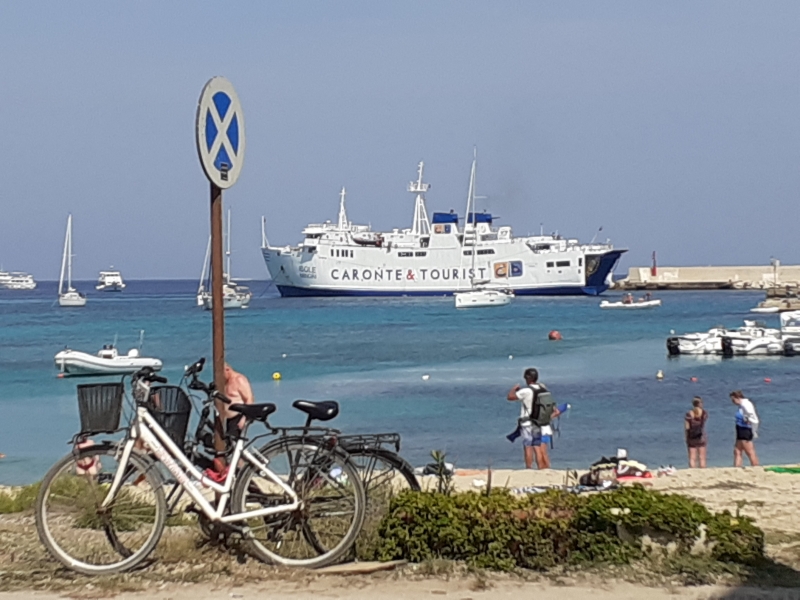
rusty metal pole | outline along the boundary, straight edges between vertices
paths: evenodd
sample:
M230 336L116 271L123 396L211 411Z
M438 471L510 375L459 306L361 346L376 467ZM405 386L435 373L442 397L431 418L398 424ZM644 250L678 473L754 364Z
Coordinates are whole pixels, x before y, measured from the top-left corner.
M224 373L225 357L225 340L223 294L223 273L222 190L212 182L210 188L211 228L211 282L212 306L213 371L214 381L217 390L224 392L226 382ZM225 411L225 406L218 402L216 407L218 416L215 429L214 444L216 452L221 452L225 450L225 445L222 415Z

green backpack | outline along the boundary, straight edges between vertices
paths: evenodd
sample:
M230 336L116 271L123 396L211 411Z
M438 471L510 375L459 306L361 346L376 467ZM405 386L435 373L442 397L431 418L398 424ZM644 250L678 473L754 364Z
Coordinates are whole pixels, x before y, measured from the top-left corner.
M535 395L531 419L532 423L539 427L543 427L550 424L552 415L556 406L555 400L549 391L538 391L534 390Z

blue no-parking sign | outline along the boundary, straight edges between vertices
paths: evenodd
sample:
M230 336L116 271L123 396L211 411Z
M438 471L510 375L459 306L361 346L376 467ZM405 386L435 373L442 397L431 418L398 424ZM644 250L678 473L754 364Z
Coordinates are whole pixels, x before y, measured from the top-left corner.
M204 171L208 179L221 189L227 189L235 183L241 171L244 157L245 145L244 116L238 97L231 83L223 77L214 77L208 81L202 91L198 106L196 124L196 138L198 154Z

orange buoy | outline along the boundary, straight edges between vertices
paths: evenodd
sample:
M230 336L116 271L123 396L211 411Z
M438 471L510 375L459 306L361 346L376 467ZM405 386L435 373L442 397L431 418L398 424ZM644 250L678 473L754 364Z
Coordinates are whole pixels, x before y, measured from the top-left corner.
M548 339L552 341L559 341L563 339L562 336L559 331L555 330L551 330L548 335Z
M765 379L764 377L764 382L767 383L771 383L771 378L767 377Z
M690 380L692 382L697 382L698 380L698 378L696 377L691 377Z

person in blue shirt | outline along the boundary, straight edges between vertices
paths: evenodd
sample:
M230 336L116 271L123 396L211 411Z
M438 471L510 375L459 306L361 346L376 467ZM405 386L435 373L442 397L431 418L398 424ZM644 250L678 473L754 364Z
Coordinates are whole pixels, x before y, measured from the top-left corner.
M757 429L759 424L759 420L753 404L749 399L745 398L741 390L737 390L730 393L731 400L737 407L737 411L735 416L736 432L736 439L734 449L734 467L743 467L743 453L747 456L752 466L758 466L759 462L756 453L753 440L757 437Z

